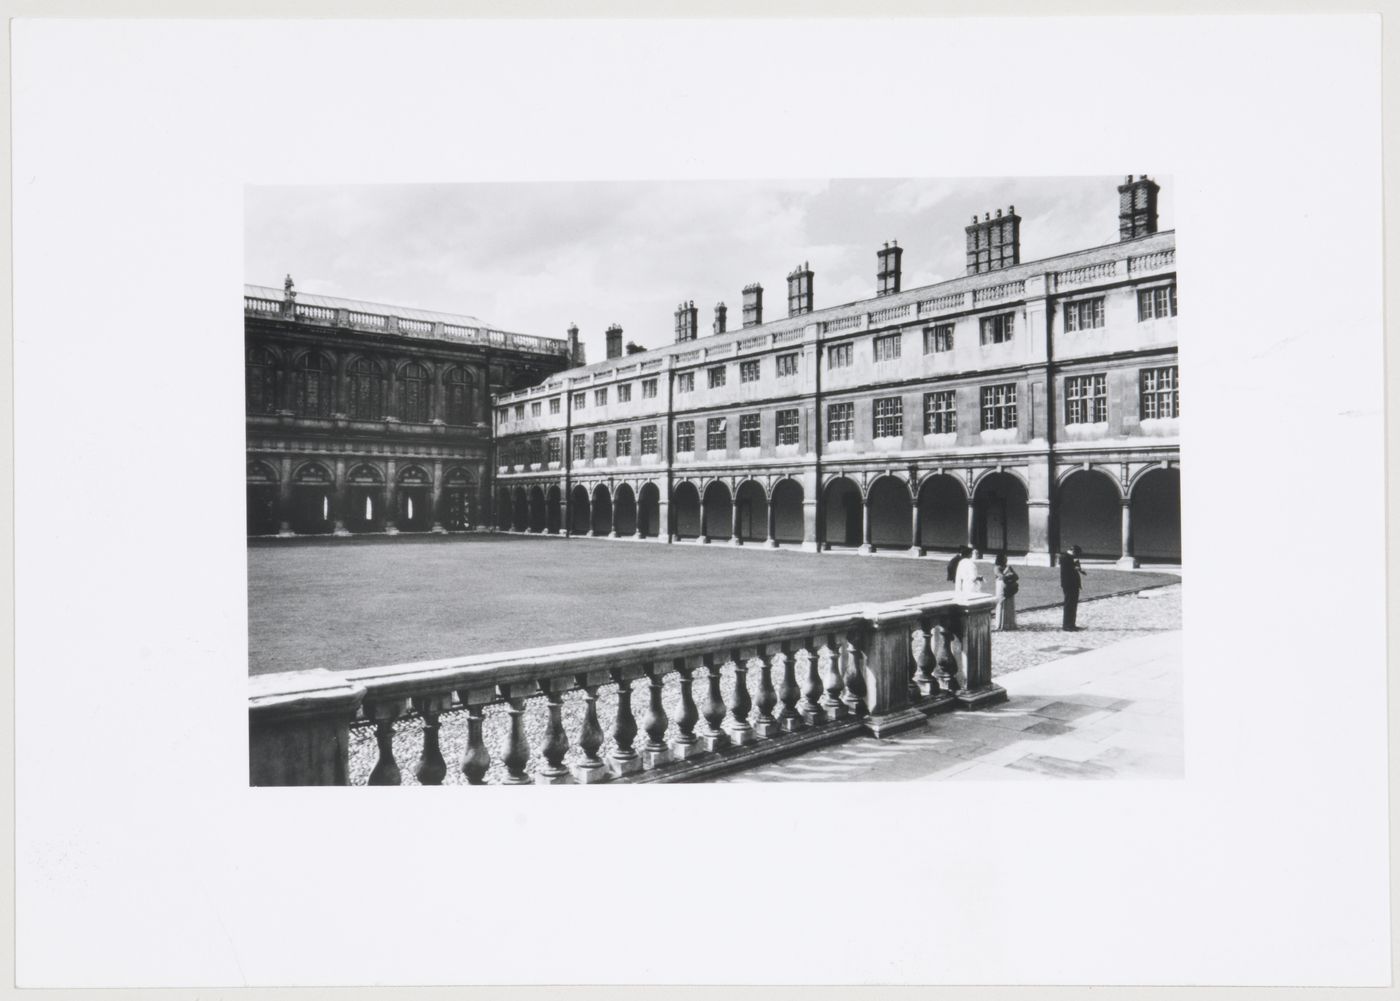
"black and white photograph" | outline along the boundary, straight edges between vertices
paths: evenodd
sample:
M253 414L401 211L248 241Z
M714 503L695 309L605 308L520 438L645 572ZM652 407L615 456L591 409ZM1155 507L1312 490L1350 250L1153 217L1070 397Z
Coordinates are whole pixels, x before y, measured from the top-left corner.
M251 783L256 784L440 784L1180 777L1182 768L1180 678L1181 471L1176 248L1170 178L1139 174L1108 177L459 185L248 189L245 300Z

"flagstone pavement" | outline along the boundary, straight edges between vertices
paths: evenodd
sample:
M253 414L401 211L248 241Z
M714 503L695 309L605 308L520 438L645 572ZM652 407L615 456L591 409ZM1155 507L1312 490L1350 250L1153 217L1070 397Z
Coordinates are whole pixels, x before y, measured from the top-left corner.
M1181 673L1181 631L1166 629L1028 667L997 679L1009 691L1009 703L978 712L956 712L933 717L925 728L884 740L867 737L716 780L728 782L970 780L1057 778L1094 778L1169 779L1183 776Z

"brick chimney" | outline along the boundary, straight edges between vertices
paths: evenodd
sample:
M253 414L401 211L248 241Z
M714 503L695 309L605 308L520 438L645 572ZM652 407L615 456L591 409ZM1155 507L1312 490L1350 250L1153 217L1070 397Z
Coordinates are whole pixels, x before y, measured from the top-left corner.
M635 354L642 353L646 351L645 347L635 342L627 342L625 349L625 354L629 356Z
M812 287L813 273L806 262L788 275L788 313L790 317L811 312L813 308L813 291Z
M743 290L743 317L742 326L747 327L761 325L763 321L763 287L756 283L746 286Z
M1020 217L1015 214L1014 205L1008 209L1005 217L999 208L994 218L987 212L981 222L973 215L971 225L966 227L966 273L970 275L988 272L1011 266L1019 263L1019 231Z
M698 312L692 300L679 304L675 313L675 339L677 343L696 339L698 335Z
M610 360L621 357L623 353L623 331L620 325L612 324L605 331L606 345L606 358Z
M897 293L901 290L902 248L898 248L897 241L892 241L877 252L878 269L877 276L877 295L882 296Z
M579 336L579 329L576 324L571 323L567 330L568 356L571 363L575 365L582 364L580 353Z
M1118 187L1119 207L1120 241L1127 240L1156 233L1158 228L1157 198L1159 186L1145 175L1139 175L1136 181L1131 175L1126 175L1123 184Z
M722 334L726 332L727 326L727 306L722 302L718 302L714 309L713 334Z

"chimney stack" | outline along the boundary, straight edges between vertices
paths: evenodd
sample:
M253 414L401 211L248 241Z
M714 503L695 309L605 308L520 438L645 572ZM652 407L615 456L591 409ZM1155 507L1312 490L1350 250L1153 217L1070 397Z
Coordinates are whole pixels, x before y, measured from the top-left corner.
M625 350L626 355L630 356L635 354L642 353L646 351L645 347L635 342L627 342Z
M898 248L897 240L885 244L883 248L877 252L878 267L877 278L877 295L882 296L897 293L901 290L902 248Z
M727 326L727 306L722 301L716 304L714 311L713 332L716 334L722 334L726 332Z
M1139 175L1136 182L1131 175L1126 175L1123 184L1118 187L1119 207L1120 241L1127 240L1156 233L1158 228L1157 199L1159 186L1145 175Z
M813 273L806 261L788 275L788 317L810 313L813 308Z
M675 339L677 343L696 339L698 333L697 310L692 300L679 304L675 313Z
M606 340L606 356L609 360L621 357L623 353L623 330L619 324L611 324L605 332Z
M575 324L571 323L567 329L568 347L568 354L571 364L577 365L582 364L580 352L579 335L579 327Z
M744 287L743 292L743 328L760 325L763 321L763 290L760 284L755 283Z
M965 227L966 239L966 273L970 275L988 272L1011 266L1019 263L1019 231L1020 217L1015 214L1014 205L1009 207L1005 216L999 208L994 220L990 213L985 213L982 222L973 214L971 225Z

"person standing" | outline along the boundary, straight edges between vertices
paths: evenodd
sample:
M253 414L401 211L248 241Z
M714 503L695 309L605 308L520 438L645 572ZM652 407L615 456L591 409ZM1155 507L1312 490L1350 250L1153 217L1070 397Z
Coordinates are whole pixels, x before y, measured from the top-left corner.
M1015 596L1019 589L1019 576L1014 569L1009 566L1005 554L1001 553L995 557L995 595L997 599L997 607L995 628L999 631L1013 631L1017 628L1015 616Z
M956 571L955 592L979 593L984 580L981 569L977 562L980 558L980 553L976 550L972 550L970 555L960 560Z
M947 569L947 580L950 582L956 582L957 578L957 568L959 563L969 555L971 551L966 547L960 547L949 562Z
M1082 551L1076 544L1064 551L1060 558L1060 581L1064 597L1062 630L1067 631L1078 631L1076 622L1077 608L1081 587L1081 578L1087 574L1080 565L1079 558Z

